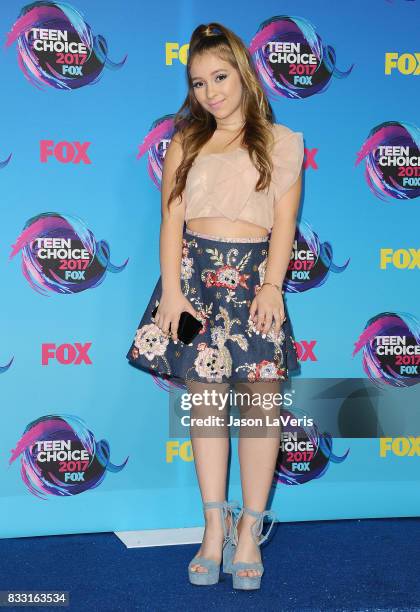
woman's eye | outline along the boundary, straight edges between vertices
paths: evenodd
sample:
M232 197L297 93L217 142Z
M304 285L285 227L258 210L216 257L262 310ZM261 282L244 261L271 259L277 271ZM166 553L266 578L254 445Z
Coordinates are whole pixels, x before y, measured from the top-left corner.
M224 80L227 76L226 74L220 74L216 76L216 79ZM193 83L193 88L197 88L203 84L201 81L199 82L197 82Z

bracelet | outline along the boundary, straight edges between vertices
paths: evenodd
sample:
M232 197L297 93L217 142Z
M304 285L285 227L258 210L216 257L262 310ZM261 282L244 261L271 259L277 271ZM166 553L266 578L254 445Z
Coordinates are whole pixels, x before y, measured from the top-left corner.
M280 285L277 285L273 283L267 282L263 282L263 285L262 283L261 287L265 285L271 285L275 287L284 294L284 291L282 290Z

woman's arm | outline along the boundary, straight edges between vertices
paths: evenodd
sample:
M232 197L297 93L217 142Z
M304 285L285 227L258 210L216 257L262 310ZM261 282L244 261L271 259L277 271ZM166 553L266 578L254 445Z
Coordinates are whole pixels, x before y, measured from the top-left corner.
M300 203L302 179L302 171L292 186L274 205L274 220L271 235L264 282L270 282L282 286L289 265L291 252L296 229L296 221ZM259 331L266 334L271 327L273 316L275 320L275 333L279 333L284 317L284 305L282 295L277 288L270 285L264 285L253 300L250 309L250 315Z
M264 281L274 283L282 286L290 262L290 258L293 242L295 236L297 215L298 214L301 194L302 172L300 172L297 180L288 191L274 205L274 221L271 235L268 259Z
M163 166L161 196L160 258L160 262L162 286L162 293L157 312L154 319L156 324L166 336L170 333L175 343L178 339L177 334L181 312L186 311L198 318L198 314L191 303L184 295L181 288L181 269L183 229L185 214L185 204L184 200L180 203L180 197L172 201L169 210L167 204L170 193L175 183L175 173L182 159L182 145L175 135L166 152Z
M180 271L182 252L182 238L185 213L185 201L180 202L180 196L171 202L169 211L167 201L175 183L175 173L182 159L182 146L176 135L171 141L166 151L163 167L161 193L161 216L160 239L160 263L162 282L162 289L163 293L181 292L180 275Z

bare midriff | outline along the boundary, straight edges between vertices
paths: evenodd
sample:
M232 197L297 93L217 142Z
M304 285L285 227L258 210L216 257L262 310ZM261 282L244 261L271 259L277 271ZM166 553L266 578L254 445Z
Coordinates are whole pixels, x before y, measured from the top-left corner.
M240 220L233 221L223 217L204 217L188 219L186 226L190 230L206 234L209 234L226 238L259 237L266 237L269 233L266 228L255 224Z

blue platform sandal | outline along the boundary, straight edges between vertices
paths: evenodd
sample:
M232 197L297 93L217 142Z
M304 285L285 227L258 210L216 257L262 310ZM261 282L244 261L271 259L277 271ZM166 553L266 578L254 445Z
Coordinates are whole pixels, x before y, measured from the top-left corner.
M258 519L251 525L251 532L255 542L259 546L266 541L276 519L274 512L270 510L261 512L254 511L244 506L241 510L234 524L232 532L232 547L234 552L238 543L238 538L237 525L244 511ZM249 590L260 588L261 580L264 570L263 562L232 562L231 566L232 580L234 589ZM264 536L260 537L262 533L264 517L271 515L271 524L267 532ZM243 576L237 575L237 572L243 570L255 570L260 573L256 576Z
M227 573L231 573L232 560L234 552L232 545L232 538L235 519L234 512L235 508L240 508L239 502L235 501L229 502L225 501L223 502L206 502L202 505L204 510L212 508L219 508L220 510L224 536L223 549L223 571ZM211 585L215 584L219 581L220 573L220 564L211 559L201 556L195 556L190 562L188 568L190 583L196 585ZM192 571L191 566L197 564L207 568L207 572ZM231 519L229 531L227 528L226 520L229 513Z

